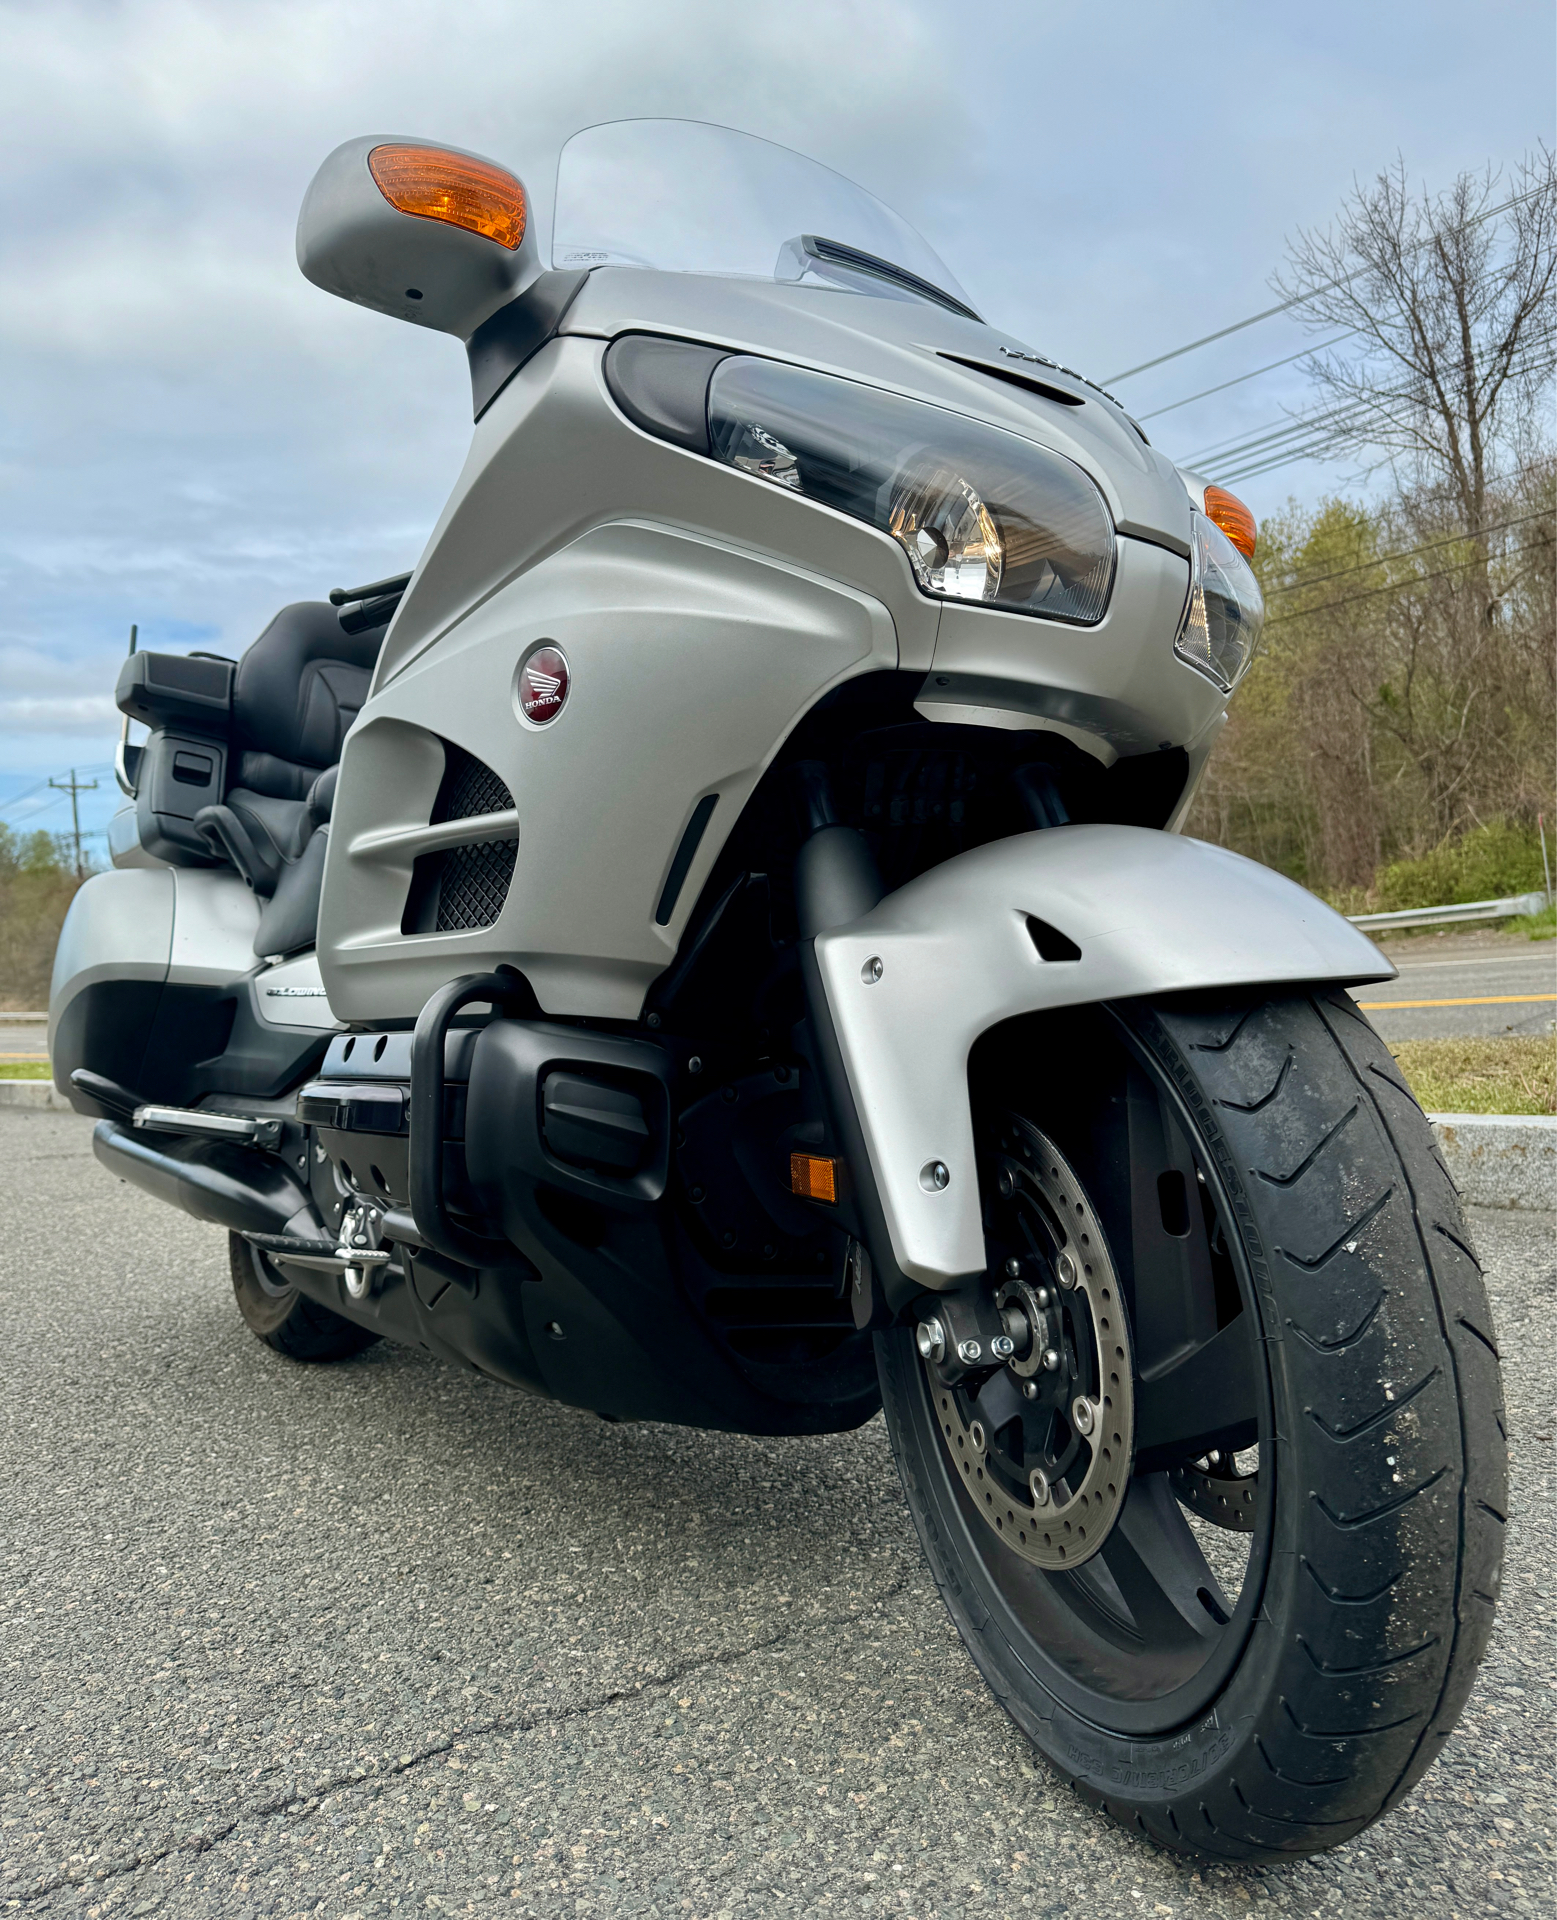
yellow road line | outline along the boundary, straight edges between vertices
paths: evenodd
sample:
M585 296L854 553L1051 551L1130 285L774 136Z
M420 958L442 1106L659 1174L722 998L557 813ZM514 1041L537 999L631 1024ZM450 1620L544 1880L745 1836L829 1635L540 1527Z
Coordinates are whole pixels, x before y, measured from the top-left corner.
M1418 1000L1397 1000L1385 1002L1357 1003L1361 1010L1415 1009L1486 1005L1529 1004L1557 1001L1557 994L1536 994L1517 996L1497 996L1470 998Z

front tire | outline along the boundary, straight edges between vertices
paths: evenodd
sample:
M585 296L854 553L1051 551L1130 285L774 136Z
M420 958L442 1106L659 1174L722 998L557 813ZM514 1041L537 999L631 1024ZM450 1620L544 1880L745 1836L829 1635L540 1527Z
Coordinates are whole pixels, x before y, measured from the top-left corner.
M263 1342L288 1358L305 1362L327 1362L351 1358L376 1342L382 1336L331 1311L289 1284L265 1254L235 1232L229 1234L230 1265L237 1307L246 1325Z
M1432 1763L1459 1716L1492 1627L1506 1517L1506 1440L1491 1315L1456 1197L1423 1116L1381 1041L1344 993L1321 991L1265 1001L1224 996L1037 1018L1002 1030L974 1063L972 1083L993 1272L1013 1244L1051 1274L1065 1229L1039 1193L1019 1217L1023 1140L1052 1141L1103 1225L1130 1319L1137 1466L1110 1536L1088 1565L1055 1573L1019 1556L989 1525L955 1450L978 1410L967 1381L951 1389L905 1327L878 1337L878 1362L889 1432L914 1520L947 1608L996 1697L1050 1762L1089 1799L1172 1849L1229 1860L1278 1860L1341 1844L1390 1809ZM999 1499L1019 1521L1032 1415L978 1437L983 1465L1015 1463ZM1211 1392L1194 1356L1211 1328L1248 1372ZM1245 1423L1214 1453L1205 1440L1223 1394Z

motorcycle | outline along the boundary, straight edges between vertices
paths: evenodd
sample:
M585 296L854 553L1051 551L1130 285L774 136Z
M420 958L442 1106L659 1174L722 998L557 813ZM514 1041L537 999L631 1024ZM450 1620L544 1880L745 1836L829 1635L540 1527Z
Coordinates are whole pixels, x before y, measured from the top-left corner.
M1365 937L1295 883L1179 830L1262 625L1253 518L1233 494L1172 465L1110 393L985 321L928 243L877 199L801 156L719 127L637 120L577 133L561 154L548 255L517 176L468 151L390 135L348 141L313 178L297 228L300 270L325 291L466 343L475 429L465 467L414 570L282 610L240 658L132 652L116 687L125 722L112 866L80 889L60 939L49 1014L53 1068L110 1172L227 1231L238 1312L262 1341L301 1361L343 1360L383 1336L602 1417L778 1436L842 1432L883 1413L910 1513L955 1626L1002 1707L1080 1794L1172 1850L1226 1860L1285 1859L1345 1842L1401 1799L1440 1751L1464 1703L1493 1621L1507 1500L1496 1345L1477 1261L1427 1122L1347 988L1394 972Z

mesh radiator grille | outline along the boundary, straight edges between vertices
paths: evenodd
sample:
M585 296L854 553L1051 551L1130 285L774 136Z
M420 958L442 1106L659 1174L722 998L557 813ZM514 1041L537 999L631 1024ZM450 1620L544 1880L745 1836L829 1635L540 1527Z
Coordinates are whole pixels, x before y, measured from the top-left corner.
M512 880L517 854L517 837L506 837L437 851L418 858L403 926L406 932L474 931L494 925L503 909ZM452 743L445 742L446 765L429 823L440 824L512 809L514 797L499 775L476 757Z
M445 771L431 815L431 823L438 824L510 809L514 806L513 796L499 775L473 755L451 743L445 743Z
M517 841L509 840L477 843L446 851L440 856L443 866L434 931L467 930L489 927L496 922L505 904L516 861Z

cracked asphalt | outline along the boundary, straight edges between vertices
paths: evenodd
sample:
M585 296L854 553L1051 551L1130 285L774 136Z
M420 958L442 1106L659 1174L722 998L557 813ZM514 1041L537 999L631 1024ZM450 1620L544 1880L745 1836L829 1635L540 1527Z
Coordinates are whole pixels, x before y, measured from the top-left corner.
M1553 1217L1476 1214L1505 1359L1515 1503L1504 1604L1488 1661L1446 1756L1392 1816L1338 1853L1265 1871L1195 1868L1108 1825L1051 1776L993 1704L953 1635L923 1567L878 1420L852 1436L775 1443L650 1426L607 1426L382 1345L342 1367L299 1368L247 1334L231 1302L223 1237L114 1182L90 1158L88 1124L72 1115L0 1113L0 1909L29 1915L364 1916L397 1912L694 1916L830 1913L1110 1920L1117 1915L1457 1916L1554 1910L1555 1380Z

